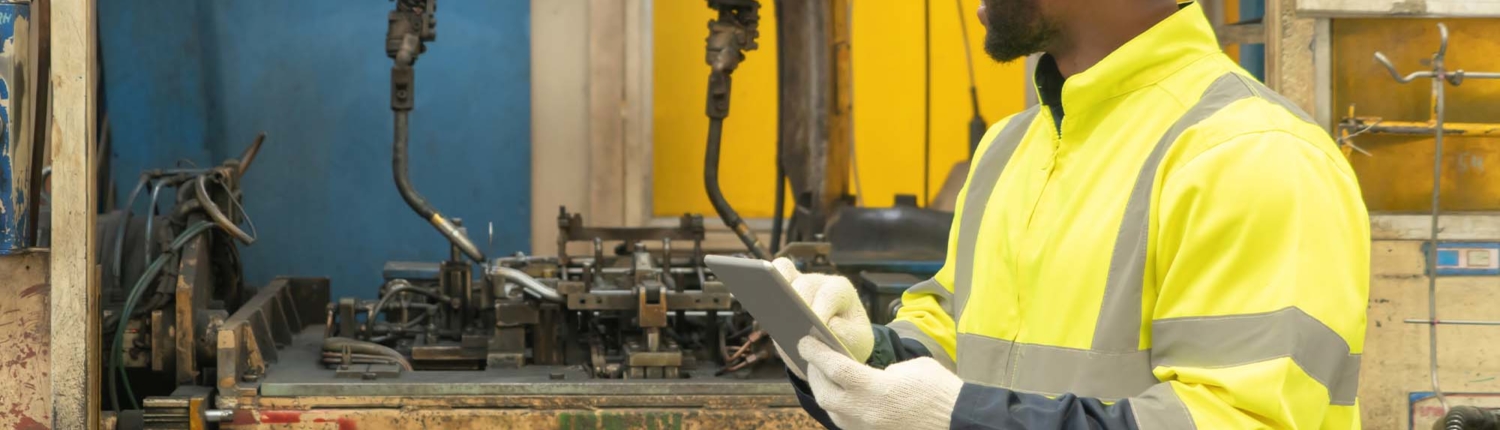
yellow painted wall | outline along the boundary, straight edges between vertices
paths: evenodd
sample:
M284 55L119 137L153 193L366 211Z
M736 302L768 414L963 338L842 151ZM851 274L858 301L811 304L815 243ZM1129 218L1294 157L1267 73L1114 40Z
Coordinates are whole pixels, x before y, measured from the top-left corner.
M854 136L864 203L869 206L891 206L895 194L923 195L924 79L923 0L865 0L853 6ZM672 0L654 2L654 212L661 216L674 216L686 212L713 213L702 186L702 167L707 125L704 107L708 67L703 61L706 24L714 15L701 1ZM727 197L745 217L770 217L773 208L774 154L776 134L775 25L769 0L762 10L761 49L750 53L734 77L731 114L725 125L721 185ZM967 126L971 114L966 66L959 25L960 9L953 0L931 0L932 81L930 194L936 194L952 165L967 158ZM982 53L983 31L974 14L980 0L962 0L962 18L968 21L983 115L992 123L1024 108L1024 64L997 64Z

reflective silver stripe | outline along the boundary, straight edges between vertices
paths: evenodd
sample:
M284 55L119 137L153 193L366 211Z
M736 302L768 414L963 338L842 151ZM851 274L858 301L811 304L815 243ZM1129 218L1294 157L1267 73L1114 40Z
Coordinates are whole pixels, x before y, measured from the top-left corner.
M929 279L918 283L909 288L904 292L907 294L927 294L934 298L943 311L952 317L954 313L953 304L953 293L934 279Z
M1153 342L1159 348L1140 350L1144 284L1150 226L1151 199L1157 172L1164 155L1182 133L1235 102L1257 96L1277 105L1310 122L1305 112L1255 81L1233 73L1220 77L1208 87L1201 99L1170 127L1144 161L1128 200L1111 256L1110 268L1090 350L1020 343L973 334L957 335L958 375L968 382L1048 395L1071 394L1108 400L1130 398L1144 428L1193 428L1191 417L1180 399L1151 373L1154 365L1220 362L1224 367L1278 358L1253 358L1266 355L1262 349L1250 350L1256 344L1231 335L1203 332L1164 339L1160 330L1172 330L1173 321L1153 322ZM973 258L979 229L989 199L1004 168L1039 110L1035 107L1014 117L999 134L977 165L967 187L956 250L953 318L957 322L966 307L976 265L983 264ZM1349 354L1346 343L1341 356L1318 349L1328 341L1321 339L1307 340L1297 337L1264 336L1262 347L1294 358L1307 372L1329 387L1333 404L1352 404L1360 358ZM1239 339L1232 349L1213 342L1213 347L1196 347L1198 337L1214 342ZM1323 326L1340 343L1343 339Z
M1121 352L1139 350L1143 303L1144 271L1146 266L1151 203L1156 173L1165 153L1185 130L1212 116L1229 104L1255 95L1246 79L1237 74L1230 73L1221 77L1208 87L1197 104L1188 110L1161 138L1143 164L1129 198L1114 246L1100 313L1097 320L1091 349L1095 351ZM1130 370L1149 372L1149 368Z
M920 329L915 324L908 321L898 320L886 325L904 339L910 339L915 340L927 348L932 357L946 368L950 370L956 370L956 366L953 359L939 343Z
M1325 324L1296 307L1289 307L1274 312L1244 315L1184 318L1157 320L1152 323L1153 366L1175 366L1205 368L1231 367L1289 357L1306 373L1327 388L1333 405L1354 405L1362 356L1350 353L1350 348L1344 338Z
M1113 401L1137 395L1160 382L1151 372L1122 371L1122 369L1150 368L1151 359L1150 350L1111 353L1033 344L1019 343L972 334L960 334L958 339L959 363L958 375L967 382L1053 396L1067 393L1109 401Z
M972 174L966 185L964 207L959 219L958 240L955 260L955 279L953 289L957 297L952 316L956 324L965 308L971 288L975 264L974 253L979 231L988 202L1002 172L1040 110L1039 104L1012 117L996 136L976 165L971 170Z
M1167 429L1171 430L1188 429L1196 429L1196 425L1192 418L1189 410L1171 387L1170 383L1161 383L1150 388L1140 395L1130 399L1130 406L1138 429Z
M956 375L967 382L1002 388L1010 388L1014 385L1011 376L1014 345L1011 341L967 333L958 333L956 341L956 352L958 364Z
M950 370L956 370L955 361L940 344L933 338L911 322L898 320L886 325L897 333L902 339L912 339L917 341L927 348L934 358ZM955 312L953 308L953 293L934 279L928 279L910 287L905 293L912 294L926 294L933 297L943 311L956 322Z

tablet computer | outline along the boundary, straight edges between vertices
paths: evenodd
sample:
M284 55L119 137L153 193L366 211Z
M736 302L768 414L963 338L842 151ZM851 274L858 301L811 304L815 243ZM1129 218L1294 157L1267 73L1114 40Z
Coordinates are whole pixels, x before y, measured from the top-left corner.
M739 302L782 349L790 361L787 365L793 366L806 376L807 364L797 350L797 343L805 336L811 335L843 354L850 355L847 349L800 297L788 281L784 279L771 263L763 260L716 256L706 256L705 262L725 285Z

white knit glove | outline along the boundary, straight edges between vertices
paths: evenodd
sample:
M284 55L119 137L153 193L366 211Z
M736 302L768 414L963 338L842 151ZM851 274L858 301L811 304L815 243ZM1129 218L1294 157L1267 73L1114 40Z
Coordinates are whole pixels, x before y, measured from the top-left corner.
M917 430L949 428L952 414L964 382L932 358L925 357L893 364L881 370L853 360L835 351L810 335L799 341L798 351L808 362L808 383L817 402L840 428L880 430Z
M810 274L801 274L790 260L780 257L772 263L809 306L817 317L827 325L834 336L844 344L855 359L862 363L869 359L874 347L874 336L869 319L854 287L846 278L834 275ZM784 362L789 362L779 344L777 350ZM801 374L795 367L791 367L793 372L801 379L806 380L806 376Z

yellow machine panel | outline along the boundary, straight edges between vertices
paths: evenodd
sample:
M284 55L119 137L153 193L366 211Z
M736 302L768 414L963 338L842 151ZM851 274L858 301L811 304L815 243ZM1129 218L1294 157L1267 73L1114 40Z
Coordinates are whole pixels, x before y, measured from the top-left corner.
M1351 106L1358 117L1379 117L1384 121L1427 123L1432 113L1431 88L1428 80L1403 85L1395 82L1372 55L1382 51L1401 71L1419 70L1418 63L1427 64L1439 39L1436 22L1445 22L1451 32L1446 64L1451 70L1500 71L1500 41L1492 37L1499 19L1342 19L1333 21L1333 109L1336 117L1347 117ZM1470 80L1447 88L1447 121L1441 196L1443 210L1500 210L1500 136L1474 137L1492 131L1475 127L1462 134L1454 133L1454 124L1500 123L1500 81ZM1427 211L1430 207L1434 145L1431 137L1363 134L1355 137L1354 143L1371 154L1354 153L1349 159L1357 172L1367 205L1372 212Z

